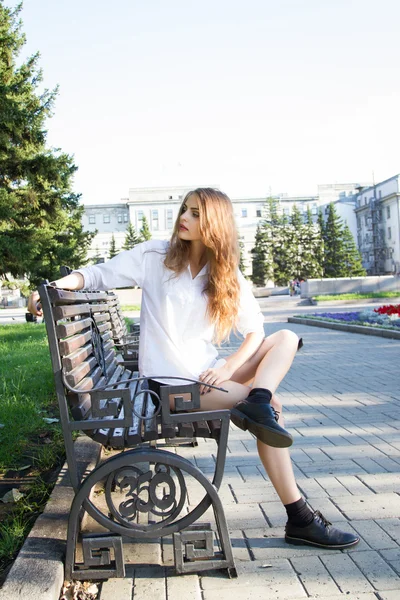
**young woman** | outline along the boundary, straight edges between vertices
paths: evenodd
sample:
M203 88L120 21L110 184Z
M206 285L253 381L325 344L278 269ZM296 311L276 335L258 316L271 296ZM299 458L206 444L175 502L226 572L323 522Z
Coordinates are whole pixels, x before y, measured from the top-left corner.
M256 435L259 455L269 477L287 511L288 519L285 538L288 543L315 545L321 547L339 549L355 545L359 540L358 536L335 529L318 511L312 512L301 496L295 480L288 448L292 443L292 437L284 428L281 405L274 392L290 367L298 347L298 338L291 330L282 330L265 338L262 314L248 284L238 269L239 251L232 204L228 197L220 191L209 188L199 188L186 195L179 213L170 242L150 241L137 245L134 249L121 253L106 263L78 270L54 283L59 287L69 289L103 289L139 285L142 289L140 349L140 374L149 377L173 376L195 378L205 384L222 387L223 391L200 385L201 409L208 410L230 408L232 421L239 427ZM235 329L245 338L237 351L224 359L219 358L215 344L224 341ZM30 297L29 308L35 314L41 314L35 307L39 296L35 293ZM163 384L153 380L150 385L154 389Z

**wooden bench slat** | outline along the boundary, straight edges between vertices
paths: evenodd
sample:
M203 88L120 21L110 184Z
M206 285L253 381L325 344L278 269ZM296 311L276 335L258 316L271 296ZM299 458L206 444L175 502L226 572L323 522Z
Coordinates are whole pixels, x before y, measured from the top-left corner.
M91 329L89 329L83 333L76 334L64 340L60 340L59 345L60 356L66 356L72 353L83 346L92 339L92 333Z
M208 420L207 422L209 426L212 438L218 440L220 435L221 427L221 421L219 420Z
M95 356L91 356L86 360L84 361L72 370L64 375L67 383L73 387L78 387L77 384L89 373L93 370L97 363Z
M78 333L84 329L90 327L91 319L89 318L85 318L83 319L66 323L61 323L56 326L56 332L58 339L66 338L74 334Z
M194 432L194 428L192 423L178 423L178 431L177 436L180 437L184 437L191 438L195 436Z
M91 354L93 349L91 343L89 343L84 346L71 354L62 358L62 362L63 366L66 371L70 371L83 361Z
M198 421L193 424L194 426L195 436L198 437L210 437L211 434L210 429L207 423L207 421Z
M87 302L86 304L73 305L67 306L57 306L53 308L53 314L55 321L56 321L79 315L85 315L90 314L90 306Z
M107 292L86 292L65 290L58 288L49 287L48 292L51 302L56 305L61 304L65 305L74 304L79 304L83 302L107 300L108 296Z

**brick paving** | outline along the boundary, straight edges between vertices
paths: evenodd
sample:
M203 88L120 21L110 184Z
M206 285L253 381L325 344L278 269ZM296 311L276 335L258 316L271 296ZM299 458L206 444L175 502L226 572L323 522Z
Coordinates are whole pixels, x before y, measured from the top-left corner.
M267 334L287 326L303 337L305 344L278 392L285 408L286 425L293 433L295 441L291 452L298 484L312 507L320 510L337 526L356 530L361 537L360 545L346 551L331 551L303 546L289 546L283 542L285 512L260 463L252 436L231 426L226 469L221 491L231 535L239 577L233 581L217 571L198 575L175 576L172 567L171 542L166 538L155 553L143 544L137 554L162 563L151 567L127 567L127 579L104 582L100 595L101 600L127 600L184 598L188 600L222 600L236 598L243 600L299 600L305 598L324 600L398 600L400 596L400 373L399 369L400 341L298 325L273 322L265 324ZM176 450L211 476L216 448L211 440L199 440L198 448L181 447ZM198 490L189 485L189 505L199 500Z

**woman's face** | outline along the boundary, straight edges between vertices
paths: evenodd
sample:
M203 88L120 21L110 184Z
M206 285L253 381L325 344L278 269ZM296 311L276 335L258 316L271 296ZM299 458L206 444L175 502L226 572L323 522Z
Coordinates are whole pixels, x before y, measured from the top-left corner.
M190 241L201 241L202 239L200 232L199 221L199 203L196 194L191 194L182 206L180 215L178 235L180 239Z

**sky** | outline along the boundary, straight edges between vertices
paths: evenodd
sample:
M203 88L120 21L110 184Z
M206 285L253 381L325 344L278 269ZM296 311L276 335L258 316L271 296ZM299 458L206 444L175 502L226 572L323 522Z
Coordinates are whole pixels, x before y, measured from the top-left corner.
M398 145L400 138L400 32L400 1L394 0L107 0L25 0L21 16L27 39L20 60L39 50L45 86L50 89L60 85L53 116L46 124L48 144L73 155L78 169L73 185L85 204L117 202L129 196L129 188L170 185L196 186L216 184L233 198L258 197L282 193L297 195L317 194L317 184L380 181L400 172ZM5 6L16 6L16 1L4 0Z

